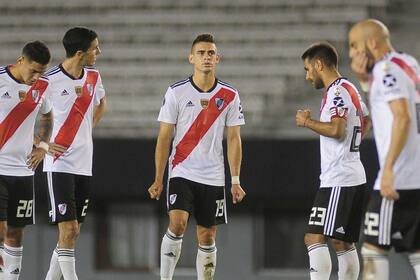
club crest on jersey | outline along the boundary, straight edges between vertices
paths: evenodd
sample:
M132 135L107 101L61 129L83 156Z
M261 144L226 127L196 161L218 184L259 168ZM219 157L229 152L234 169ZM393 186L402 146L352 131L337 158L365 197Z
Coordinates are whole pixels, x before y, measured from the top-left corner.
M87 89L89 93L90 96L94 95L93 94L93 84L87 84Z
M81 96L83 92L83 88L80 86L76 86L75 88L75 92L78 97L80 97Z
M18 93L20 101L24 101L26 98L27 92L25 91L19 91Z
M32 90L32 97L35 103L38 103L40 95L39 94L39 90Z
M176 201L177 197L177 194L171 194L170 197L169 201L172 206Z
M67 209L67 204L63 203L64 204L59 204L58 207L59 212L62 216L63 215L66 213Z
M203 109L206 109L207 108L209 104L209 100L207 99L202 99L201 98L200 103Z
M222 109L224 105L224 99L222 98L215 98L216 108L217 106L218 110L222 110Z

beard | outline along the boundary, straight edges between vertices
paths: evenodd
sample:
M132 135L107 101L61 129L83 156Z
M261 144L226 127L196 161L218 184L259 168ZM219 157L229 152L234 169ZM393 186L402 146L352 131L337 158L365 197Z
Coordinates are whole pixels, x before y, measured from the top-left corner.
M323 82L320 78L315 78L313 84L315 89L321 89L325 87L324 83Z

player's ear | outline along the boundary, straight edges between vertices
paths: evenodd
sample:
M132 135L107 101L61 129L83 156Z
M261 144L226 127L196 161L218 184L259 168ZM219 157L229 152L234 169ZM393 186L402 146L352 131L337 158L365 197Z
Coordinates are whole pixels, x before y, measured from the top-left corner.
M322 71L323 69L323 65L320 59L316 59L314 62L314 66L317 71Z
M193 55L194 54L190 53L188 59L190 64L194 64Z
M24 62L24 58L25 60L24 56L19 56L17 59L17 64L23 64Z
M220 54L216 54L216 63L219 63L221 58L221 55Z

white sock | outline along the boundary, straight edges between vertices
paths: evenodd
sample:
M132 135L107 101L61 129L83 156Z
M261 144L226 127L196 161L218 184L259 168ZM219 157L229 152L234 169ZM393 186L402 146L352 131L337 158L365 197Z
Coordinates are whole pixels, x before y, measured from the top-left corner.
M176 265L179 259L181 253L182 241L183 235L178 236L173 233L168 229L164 236L162 240L161 247L161 263L160 272L161 280L171 280L173 276Z
M0 257L3 258L4 250L4 246L2 243L0 246ZM3 268L5 267L1 266L0 267L0 280L3 280Z
M197 277L198 280L213 280L214 277L217 260L217 249L214 243L213 245L207 246L199 245L198 250L196 261Z
M411 264L413 268L417 279L420 280L420 252L416 252L409 255L409 259Z
M388 255L369 248L363 246L361 252L363 259L364 268L363 271L363 280L389 280L389 266Z
M75 263L74 249L71 249L57 248L59 266L63 275L64 280L78 280L78 278L76 274Z
M308 246L308 251L310 267L310 280L329 280L332 268L331 259L328 248L327 244L318 243Z
M337 252L338 262L338 268L339 268L338 272L339 280L357 280L359 275L360 267L359 260L356 248L354 247L346 251Z
M4 244L3 259L4 263L3 276L5 280L15 280L19 279L19 274L20 276L22 257L23 247L13 247L9 246L6 244Z
M47 274L45 280L60 280L62 275L62 274L58 260L58 248L56 247L53 251L51 258L50 263L49 269Z

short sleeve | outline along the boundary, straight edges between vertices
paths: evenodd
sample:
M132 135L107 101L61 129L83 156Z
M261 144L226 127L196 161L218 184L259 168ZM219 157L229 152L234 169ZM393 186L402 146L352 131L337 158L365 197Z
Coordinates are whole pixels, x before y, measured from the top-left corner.
M387 61L382 63L376 67L375 72L374 79L377 80L378 89L387 103L388 102L398 99L404 98L408 98L409 96L408 88L406 86L406 80L407 78L401 70L397 68L399 66Z
M175 95L171 87L169 87L167 91L163 100L158 119L159 122L163 122L172 124L176 124L177 122L178 112L178 108L176 100Z
M49 113L52 109L52 98L51 85L48 85L44 93L43 93L41 106L40 108L40 112L41 114L45 114Z
M347 120L348 114L348 107L351 102L350 96L348 92L344 89L340 87L337 87L339 86L331 88L328 92L328 94L325 106L327 115L328 116L330 120L334 118L342 118Z
M227 113L226 126L231 126L244 125L245 123L244 115L243 113L243 109L240 100L239 95L236 91L235 96L235 97L228 109Z
M94 105L97 106L100 104L100 100L105 96L105 91L100 74L99 74L97 82L95 94L94 99Z

